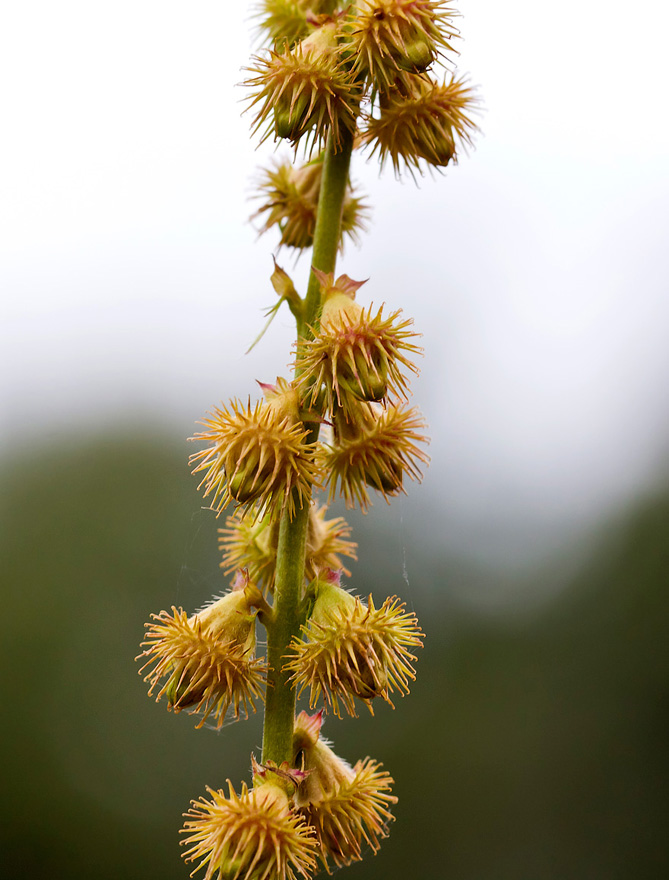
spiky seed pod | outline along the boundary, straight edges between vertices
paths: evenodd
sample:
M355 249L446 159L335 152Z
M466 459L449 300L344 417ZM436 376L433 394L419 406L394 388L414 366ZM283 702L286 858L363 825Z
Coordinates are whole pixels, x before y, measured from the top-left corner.
M275 48L287 45L291 46L308 36L313 27L318 25L321 20L321 16L332 16L339 5L339 0L262 0L254 16L259 20L259 30L268 36Z
M296 145L306 135L307 152L324 142L327 132L331 133L336 148L341 142L342 132L355 130L361 89L346 66L341 63L337 37L337 23L329 20L294 48L287 47L282 51L270 51L265 58L255 57L255 66L249 69L253 75L245 82L252 90L250 108L258 104L259 108L253 122L254 133L267 123L263 141L273 133L277 138L286 138Z
M183 855L186 862L200 861L195 870L205 869L205 880L294 880L299 876L309 880L316 866L315 851L317 846L313 832L301 815L291 809L288 795L278 780L263 782L251 790L243 783L239 796L228 779L229 793L208 788L210 799L204 798L193 802L185 817L183 832L187 836L182 842L187 848Z
M309 35L308 13L313 4L310 0L261 0L255 15L257 17L260 31L267 35L274 45L282 46L286 45L291 46Z
M280 246L302 249L312 246L315 223L322 165L319 161L304 165L298 169L285 162L277 163L274 168L264 170L260 183L258 195L264 201L253 217L263 216L264 224L260 230L262 235L276 225L280 232Z
M276 163L274 167L264 171L259 184L257 197L264 201L253 217L263 216L264 224L260 230L261 234L276 226L280 232L280 245L297 249L312 247L323 167L323 156L296 169L287 162ZM355 194L349 180L344 200L339 248L343 248L346 236L357 243L359 231L364 230L368 209L363 200Z
M459 34L451 20L458 14L443 0L360 0L349 26L351 30L350 45L356 56L355 70L370 77L375 88L386 92L394 84L401 70L416 73L426 70L444 50L453 51L451 40Z
M202 715L198 728L212 715L220 729L229 708L238 719L242 710L247 718L250 710L255 711L255 700L261 697L267 667L263 661L255 658L255 606L262 604L262 596L254 585L242 577L231 591L190 618L182 609L172 608L172 612L162 611L146 624L147 630L142 646L145 650L137 659L146 659L139 673L149 670L144 680L150 682L149 695L153 694L160 681L164 681L156 696L158 702L164 694L168 701L168 708L177 713L185 709Z
M419 482L422 476L420 465L428 462L429 458L416 444L429 442L422 432L426 425L415 408L405 409L390 404L385 409L373 404L358 404L357 411L349 413L348 419L336 417L333 441L330 445L321 445L318 458L321 470L327 474L330 500L334 499L338 491L344 497L347 507L354 507L357 503L364 512L370 503L369 487L379 491L388 503L391 496L405 491L403 483L405 475Z
M379 118L369 117L363 136L364 143L372 144L372 156L377 150L382 165L390 157L396 174L400 172L402 161L410 172L414 169L420 170L420 159L435 167L445 167L452 161L457 161L458 144L470 145L477 126L470 115L477 105L476 93L464 80L453 77L442 84L417 77L411 78L405 90L395 90L382 100Z
M357 560L357 543L349 540L352 532L351 528L343 517L337 517L329 520L325 519L328 509L326 505L319 506L314 505L311 510L307 540L305 567L305 577L310 581L317 576L318 572L325 569L341 570L349 577L351 572L342 565L340 556L345 556Z
M227 518L225 528L219 529L219 548L223 553L222 567L226 573L240 569L247 569L252 580L263 585L265 591L273 591L275 578L279 521L266 516L256 522L235 514ZM342 569L348 575L349 571L342 567L340 555L356 559L357 544L349 540L352 529L342 517L326 520L327 507L312 504L308 526L305 571L306 580L312 580L318 571L325 568Z
M322 712L311 716L302 711L296 718L294 733L294 745L295 761L307 774L295 793L295 805L315 830L320 847L320 858L329 874L331 860L337 868L361 859L365 843L376 853L380 847L380 839L387 836L386 826L394 819L388 808L398 800L391 793L393 780L380 764L368 758L358 762L352 767L336 755L327 742L320 738Z
M211 496L210 507L219 513L229 502L236 501L247 514L252 509L256 517L265 512L274 515L285 509L291 518L294 514L296 498L300 506L307 500L316 475L312 449L305 443L308 433L299 418L297 393L285 380L279 379L276 386L262 385L267 400L245 405L237 400L232 400L229 408L216 409L200 423L207 429L191 438L205 440L210 445L190 457L193 473L205 472L199 486L204 488L204 498Z
M423 635L414 614L407 611L397 597L387 598L381 607L376 608L370 595L368 606L341 588L337 575L331 572L328 576L321 575L311 586L315 599L310 619L302 629L302 637L292 640L286 666L298 690L298 698L307 687L312 709L320 698L339 717L341 705L351 715L356 715L355 698L362 700L372 712L371 699L380 696L392 706L389 694L396 690L403 694L409 692L409 680L416 678L412 664L416 659L409 649L422 646Z
M324 386L329 412L340 406L346 415L355 409L359 400L380 400L390 393L407 398L407 383L402 369L418 373L417 369L408 356L417 354L422 350L412 342L419 335L408 329L414 322L410 319L401 320L401 310L395 311L385 318L382 306L375 313L372 305L365 309L354 301L356 291L365 282L356 282L344 275L334 280L333 275L313 270L320 282L324 302L319 327L315 330L313 339L300 343L295 364L300 394L313 404Z
M273 590L280 520L267 514L261 518L255 520L251 517L245 517L237 513L227 518L225 527L218 529L219 539L218 545L223 555L220 565L226 574L239 569L248 569L250 579L263 586L264 591Z

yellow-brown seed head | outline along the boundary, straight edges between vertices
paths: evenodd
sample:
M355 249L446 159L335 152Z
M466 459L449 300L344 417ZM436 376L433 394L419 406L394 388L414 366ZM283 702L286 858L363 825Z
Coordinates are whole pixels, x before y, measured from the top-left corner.
M309 581L315 578L321 570L340 570L350 577L350 572L342 564L341 555L356 560L357 543L349 540L352 532L351 528L343 517L338 517L331 519L325 519L328 509L326 505L314 505L311 510L307 541L305 569L305 577Z
M149 695L163 682L156 696L157 701L166 696L169 708L177 713L184 709L202 715L197 727L201 727L211 714L220 728L230 708L237 719L242 711L247 717L250 710L255 712L255 700L262 697L266 668L263 661L255 658L255 609L264 600L255 586L242 576L230 592L190 617L181 609L173 607L171 612L164 611L152 616L142 646L145 650L138 658L145 660L139 674L149 670L144 680L150 682Z
M337 21L329 20L293 48L287 46L281 51L271 51L263 58L257 56L255 66L249 70L254 75L245 82L253 91L250 106L260 105L254 120L254 132L269 122L263 140L274 131L276 138L286 138L296 145L307 135L307 153L316 145L321 145L329 131L336 147L340 144L343 131L355 131L361 89L346 66L341 63L337 34Z
M312 0L261 0L256 13L260 30L269 37L273 44L280 46L286 45L291 46L309 34L308 14L313 5Z
M277 513L284 509L294 516L296 498L300 507L309 494L315 475L312 450L305 442L308 433L299 419L297 393L281 378L275 386L263 386L267 400L245 405L234 399L228 408L217 409L201 422L206 429L192 438L208 441L208 447L190 457L194 473L205 472L199 487L204 487L204 498L211 496L211 508L219 512L230 502L237 502L247 513L252 507L257 517L264 512Z
M223 555L221 566L226 574L239 569L247 569L251 579L262 586L265 592L272 591L275 577L276 561L280 520L267 514L260 518L256 519L235 513L227 518L225 527L218 530L219 538L218 546Z
M392 705L389 694L397 690L401 693L409 693L408 682L416 677L411 663L417 659L408 649L422 646L422 634L414 614L404 610L405 606L395 597L386 599L381 607L376 608L370 595L368 606L341 588L336 574L320 576L311 586L315 599L311 617L302 630L302 638L295 638L291 644L286 667L300 694L308 687L310 691L310 706L314 707L320 698L339 717L341 705L351 715L355 715L355 698L363 700L372 712L371 700L379 696Z
M315 853L317 845L313 832L300 814L291 809L289 798L283 787L274 780L262 782L251 790L243 783L239 796L228 779L229 795L225 795L224 791L208 789L210 799L204 798L193 802L185 817L183 832L188 836L182 842L187 847L183 858L188 862L199 861L197 868L205 871L205 880L295 880L298 876L310 880L316 865Z
M476 109L477 101L474 91L464 80L453 77L442 84L418 77L414 77L407 81L406 88L396 90L381 100L381 110L378 118L369 117L363 137L366 144L372 144L372 154L378 151L382 165L389 157L397 174L403 162L409 171L420 170L420 159L435 167L445 167L452 161L456 161L459 144L470 145L477 127L470 114Z
M295 760L306 772L306 778L299 786L295 795L295 804L315 830L320 846L320 857L329 874L331 861L338 867L350 864L361 859L365 843L376 853L380 846L380 839L387 836L386 827L393 817L388 808L398 799L389 793L394 782L388 773L380 769L381 765L368 758L352 767L336 755L330 747L320 736L322 713L311 716L302 711L296 719L294 731L294 746Z
M371 78L374 90L389 91L403 71L418 73L427 69L445 50L454 51L450 41L458 33L451 23L456 14L444 0L360 0L350 22L351 33L350 46L356 54L354 68Z
M313 339L300 343L296 360L296 369L301 396L313 404L324 387L328 412L333 413L337 407L342 408L346 417L360 400L377 401L392 393L407 398L408 387L404 371L419 372L409 357L420 353L421 349L411 341L419 335L409 329L412 319L401 319L400 309L384 317L382 307L375 312L372 304L366 309L354 301L355 292L365 282L356 282L344 275L334 280L332 275L314 270L322 289L323 307L319 327L315 330Z
M287 162L276 163L274 167L264 171L260 181L258 195L263 201L254 216L263 216L264 224L259 232L263 233L275 226L281 231L279 245L303 250L312 246L321 184L323 165L322 156L317 159L296 169ZM368 209L362 199L356 195L349 181L343 205L339 248L342 250L346 236L357 243L359 231L364 230Z
M219 548L223 553L222 567L226 573L239 569L247 569L252 580L262 585L266 592L274 589L279 522L268 515L257 521L234 514L226 519L226 527L219 530ZM343 518L326 519L327 506L312 504L309 518L305 565L305 578L311 581L321 569L342 569L347 574L351 574L342 565L341 556L356 559L357 544L349 540L352 530Z
M417 443L426 443L427 439L422 432L426 425L415 408L405 409L390 404L383 410L379 405L359 403L355 409L351 408L346 417L335 417L332 444L321 446L318 457L320 467L327 476L330 499L334 499L338 492L344 497L347 507L359 506L364 512L370 503L369 487L380 492L386 501L401 492L405 492L403 482L405 476L420 481L422 475L420 467L428 462L428 456L418 447Z

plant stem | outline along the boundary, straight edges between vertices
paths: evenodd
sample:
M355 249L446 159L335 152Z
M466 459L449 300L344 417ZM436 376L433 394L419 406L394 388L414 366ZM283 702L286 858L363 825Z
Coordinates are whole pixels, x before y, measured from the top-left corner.
M339 148L336 153L329 138L326 148L316 224L312 257L312 267L325 272L334 272L341 233L341 222L353 144L353 133L345 132L342 136ZM312 335L311 329L320 317L320 285L312 270L310 276L305 302L303 323L298 328L298 337L308 338Z
M295 691L288 682L282 667L287 649L293 636L299 633L301 618L299 606L304 575L304 556L309 516L309 504L303 501L304 507L296 512L291 522L286 515L282 519L278 542L274 603L274 615L272 623L268 630L268 662L269 666L263 734L263 762L272 760L279 764L283 761L292 762L292 743L295 708Z
M306 498L291 520L287 514L282 515L278 541L273 616L267 635L269 672L264 721L262 761L292 762L292 744L296 695L283 668L290 641L297 635L304 620L301 605L309 514L309 502ZM340 239L341 221L353 143L353 134L346 133L336 152L330 137L327 142L313 245L312 266L325 272L334 272ZM320 285L311 271L305 303L304 316L298 327L298 340L309 338L320 315ZM310 432L308 441L313 443L318 439L319 423L304 423Z

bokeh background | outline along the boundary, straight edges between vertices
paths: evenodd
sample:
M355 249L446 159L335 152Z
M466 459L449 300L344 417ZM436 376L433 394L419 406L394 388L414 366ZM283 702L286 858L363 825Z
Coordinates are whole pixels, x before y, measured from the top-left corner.
M351 514L360 555L348 585L362 593L401 594L417 613L428 636L411 696L369 718L327 722L326 731L344 758L374 755L397 780L397 822L379 854L348 870L350 878L488 880L656 878L667 876L669 669L668 277L666 249L669 191L664 49L669 13L647 0L629 6L586 0L573 9L464 0L460 65L479 84L485 110L476 150L441 177L399 181L358 156L352 173L374 210L361 250L348 248L339 266L354 278L371 278L359 295L413 315L426 351L414 394L430 425L432 463L424 482L388 507L378 502L367 517ZM5 623L0 643L7 698L1 721L0 877L184 878L177 835L182 811L209 786L248 777L249 752L261 744L259 717L214 733L149 701L133 662L148 614L175 603L192 610L225 587L216 548L217 521L202 504L186 462L195 422L213 405L286 371L293 334L288 314L278 318L260 345L244 355L274 297L269 284L275 240L258 238L249 217L255 167L272 157L272 144L254 153L238 84L254 43L251 5L214 2L26 2L4 11L0 37L3 137L0 146L1 571ZM308 264L284 254L279 260L303 286Z

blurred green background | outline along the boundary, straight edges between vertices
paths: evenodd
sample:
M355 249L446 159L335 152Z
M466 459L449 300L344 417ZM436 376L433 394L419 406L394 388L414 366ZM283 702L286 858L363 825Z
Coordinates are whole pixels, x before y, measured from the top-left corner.
M659 490L604 523L578 552L568 550L520 574L527 603L481 609L460 600L467 589L495 591L506 574L442 555L437 530L431 539L420 521L408 520L401 540L389 533L383 517L352 517L361 553L349 584L364 594L400 593L416 611L427 635L411 696L356 721L328 719L324 730L342 756L352 761L369 754L382 761L396 779L397 820L380 853L347 870L350 880L411 877L480 880L658 878L667 877L669 673L669 492ZM261 744L260 717L216 731L194 729L193 718L172 715L149 699L134 662L147 615L175 603L191 610L225 587L216 551L216 519L201 504L180 442L131 432L74 439L61 448L34 447L2 461L2 575L6 617L1 646L7 698L2 721L3 783L0 874L3 878L186 878L190 871L179 858L178 832L183 810L209 786L248 779L249 753ZM540 602L547 582L562 584Z
M361 553L348 585L362 594L400 594L414 608L428 636L411 696L356 721L328 719L324 732L350 762L368 754L383 761L397 781L397 821L379 854L344 872L344 877L424 880L662 880L669 875L668 715L669 375L667 254L669 118L665 111L668 6L649 0L619 9L591 0L569 7L568 44L551 5L468 0L462 5L460 72L470 71L486 107L475 154L438 179L398 186L372 162L355 159L353 178L372 207L372 226L361 250L348 249L339 271L369 281L361 301L405 309L423 335L425 357L413 391L430 427L432 463L424 485L364 518L351 516ZM150 701L134 661L148 615L174 603L192 611L226 586L218 566L215 523L187 470L185 437L205 411L230 392L245 397L285 368L296 329L289 315L280 314L262 344L243 357L275 296L269 282L276 236L258 245L249 202L258 165L270 161L275 144L251 149L248 116L240 118L240 71L257 47L248 3L38 1L4 5L0 34L3 133L0 170L0 576L7 601L0 645L7 699L1 718L0 878L186 879L178 842L182 812L210 786L249 778L249 752L260 750L260 717L215 733ZM310 263L279 257L303 291ZM643 124L643 139L621 125L621 106ZM634 76L614 76L622 57Z

